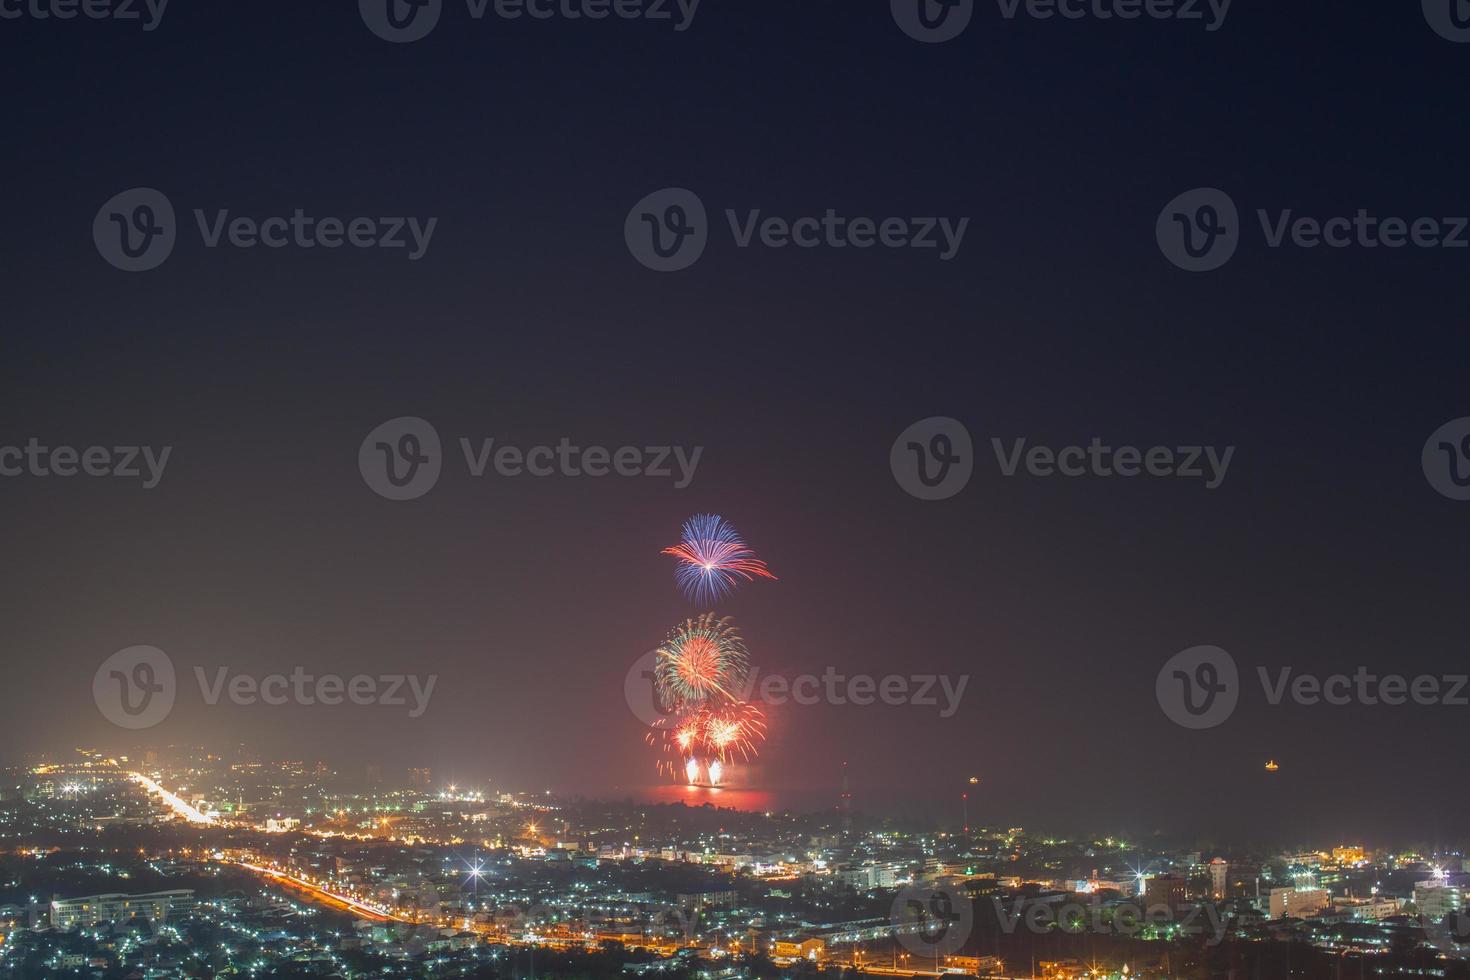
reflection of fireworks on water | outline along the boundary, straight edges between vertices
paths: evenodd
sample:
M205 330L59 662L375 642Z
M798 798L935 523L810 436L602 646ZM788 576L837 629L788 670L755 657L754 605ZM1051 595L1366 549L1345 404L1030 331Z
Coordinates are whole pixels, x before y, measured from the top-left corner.
M664 549L663 553L676 557L679 561L676 577L679 586L691 600L701 603L711 603L732 591L741 580L751 581L758 577L776 579L766 566L745 543L733 526L716 515L701 514L690 519L684 524L680 544Z
M744 680L749 664L748 652L737 630L728 618L718 618L712 613L706 613L675 628L656 652L655 681L658 694L664 704L678 713L700 706L712 699L736 701L734 690Z
M736 760L747 760L758 755L758 746L765 736L764 716L757 707L743 702L732 702L718 709L699 709L687 715L672 717L649 733L649 744L660 745L665 754L658 764L660 770L674 776L682 774L689 784L721 785L731 763Z
M724 766L737 759L748 760L758 755L758 744L764 740L766 727L763 712L756 706L742 701L732 701L717 708L703 707L667 719L649 733L648 742L660 745L666 753L685 759L707 758ZM664 759L659 767L677 773L677 762Z

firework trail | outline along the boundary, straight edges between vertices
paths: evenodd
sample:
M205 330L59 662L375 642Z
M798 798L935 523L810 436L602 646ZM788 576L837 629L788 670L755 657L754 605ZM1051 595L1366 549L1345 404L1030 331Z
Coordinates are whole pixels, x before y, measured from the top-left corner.
M691 600L703 604L711 603L730 593L742 581L752 581L758 577L774 580L776 577L745 543L733 526L717 515L701 514L690 518L683 526L680 544L664 549L662 553L676 557L679 563L676 572L676 579L680 587Z

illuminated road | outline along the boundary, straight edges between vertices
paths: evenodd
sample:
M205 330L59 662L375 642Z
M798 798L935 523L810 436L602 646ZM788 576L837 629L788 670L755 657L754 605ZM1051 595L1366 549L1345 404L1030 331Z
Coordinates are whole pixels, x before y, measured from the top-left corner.
M302 878L262 866L241 862L229 862L306 893L313 899L324 905L353 913L374 921L385 922L391 921L406 922L410 920L394 915L346 896L330 892Z
M217 818L203 812L143 774L134 772L129 775L131 779L142 786L149 792L159 797L164 804L176 814L191 823L205 825L213 825L217 823Z

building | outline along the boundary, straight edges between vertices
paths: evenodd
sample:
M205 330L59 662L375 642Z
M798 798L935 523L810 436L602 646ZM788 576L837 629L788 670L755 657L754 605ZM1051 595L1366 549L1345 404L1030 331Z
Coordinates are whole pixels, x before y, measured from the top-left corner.
M1287 918L1305 918L1331 905L1328 890L1317 888L1275 888L1270 891L1269 902L1269 918L1275 920Z
M1221 858L1214 858L1209 865L1211 885L1211 897L1216 900L1222 900L1227 899L1230 864Z
M1149 909L1161 907L1173 909L1183 905L1187 899L1187 878L1175 875L1162 875L1146 879L1144 886L1144 906Z
M868 890L876 888L894 888L911 877L907 866L902 862L867 862L861 865L848 867L838 872L836 876L839 881L858 890Z
M681 893L676 896L676 907L683 909L697 909L713 907L733 908L739 899L736 891L732 889L711 889L689 893Z
M1398 915L1401 911L1400 899L1379 895L1370 898L1360 899L1341 898L1333 900L1332 904L1335 910L1345 913L1352 919L1363 921L1377 921Z
M176 916L188 913L195 905L193 889L176 889L167 891L135 895L117 893L97 895L70 899L56 899L51 902L50 917L52 927L64 930L140 918L150 921L165 921L172 915Z
M1465 907L1465 893L1462 887L1442 879L1437 878L1415 883L1413 891L1413 900L1415 905L1425 917L1437 922L1448 916L1461 913Z

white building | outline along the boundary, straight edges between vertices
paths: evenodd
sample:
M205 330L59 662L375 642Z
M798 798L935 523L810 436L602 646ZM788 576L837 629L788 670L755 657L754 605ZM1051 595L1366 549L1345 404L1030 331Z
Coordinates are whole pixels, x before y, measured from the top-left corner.
M1437 922L1452 914L1458 914L1465 909L1465 892L1460 886L1451 884L1441 879L1431 879L1415 883L1413 894L1414 903L1421 913L1428 918Z
M193 909L195 903L193 889L176 889L154 893L134 895L115 893L52 901L50 912L51 926L63 930L137 918L159 922L167 920L170 915L182 915Z
M1269 919L1304 918L1331 905L1328 890L1317 888L1299 889L1295 888L1273 888L1270 893L1269 902Z

